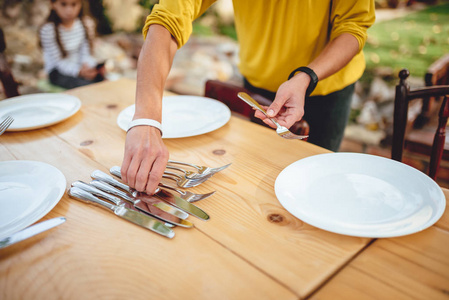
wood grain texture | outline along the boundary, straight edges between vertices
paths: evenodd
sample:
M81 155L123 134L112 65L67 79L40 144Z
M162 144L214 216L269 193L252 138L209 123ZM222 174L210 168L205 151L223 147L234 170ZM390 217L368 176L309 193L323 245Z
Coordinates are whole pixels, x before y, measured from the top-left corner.
M199 136L165 140L172 159L216 167L229 163L233 164L191 191L201 193L217 190L213 196L196 204L212 216L208 223L189 216L195 225L194 229L175 228L176 236L171 241L120 219L104 209L76 201L65 195L54 209L44 219L66 215L66 223L46 233L0 251L0 298L11 299L45 298L72 299L122 298L145 299L291 299L305 298L319 288L340 269L344 268L332 282L347 270L358 272L347 263L369 243L370 239L345 236L320 230L295 218L281 206L275 195L274 186L278 174L286 167L299 159L329 151L302 141L280 139L272 130L233 116L230 121L220 129ZM117 126L116 120L119 112L134 102L135 82L131 80L122 80L115 82L104 82L66 92L80 98L83 105L79 112L64 122L42 129L24 132L7 132L0 140L0 160L37 160L52 164L63 172L69 185L76 180L90 181L90 173L96 169L108 172L109 167L121 164L126 133ZM402 291L391 287L392 293L402 295Z
M388 239L379 239L368 247L347 266L310 298L315 300L320 299L344 300L359 299L420 299L424 300L431 299L449 299L449 231L442 229L442 223L447 221L449 213L446 209L444 219L435 225L421 232L406 236ZM449 195L445 189L446 198Z
M326 232L305 224L288 213L279 203L274 192L274 183L278 174L288 165L304 157L329 151L302 141L294 141L281 139L271 130L238 118L232 118L230 122L218 130L200 136L165 140L172 159L212 166L220 166L228 163L232 165L192 191L200 193L216 190L216 195L197 204L211 215L211 220L205 223L193 221L200 230L210 236L285 285L299 296L304 297L366 245L369 239L349 237ZM79 97L87 103L82 109L83 121L69 120L77 124L68 129L53 128L56 134L87 156L107 167L121 164L125 134L116 124L116 119L120 111L133 103L134 88L128 87L135 82L124 80L119 88L114 88L114 94L110 97L104 97L112 89L106 84L96 87L92 93L87 93L87 87L77 94L75 89L72 94ZM80 141L94 141L86 146L80 146ZM91 99L100 99L93 103ZM111 106L115 112L110 112Z
M182 296L186 299L242 299L253 296L262 299L277 299L281 297L297 300L297 296L282 285L196 229L176 228L176 238L170 240L118 218L105 209L77 201L65 195L51 212L44 219L60 216L66 216L67 222L52 230L7 248L0 250L0 299L176 299ZM52 134L52 129L43 129L32 132L23 132L6 135L2 141L2 155L9 152L14 153L15 159L27 159L43 161L58 167L66 177L68 184L78 179L89 181L89 173L95 169L107 170L100 164L83 155L60 138ZM5 144L8 152L4 149Z

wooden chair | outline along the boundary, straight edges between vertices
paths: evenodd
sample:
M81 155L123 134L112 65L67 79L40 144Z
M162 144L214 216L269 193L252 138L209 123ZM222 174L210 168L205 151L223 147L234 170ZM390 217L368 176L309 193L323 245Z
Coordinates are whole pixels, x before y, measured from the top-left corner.
M402 161L406 134L409 128L407 128L407 121L408 105L411 100L427 97L436 97L443 98L439 112L439 121L435 133L430 153L429 176L435 180L437 171L438 170L443 153L445 141L445 130L449 115L449 102L447 98L449 95L449 85L441 85L411 89L405 80L410 74L406 68L399 72L400 81L396 88L394 114L393 133L392 150L391 154L393 160Z
M238 85L227 82L224 82L216 80L208 80L205 85L205 97L213 98L222 102L228 106L231 111L258 124L269 127L262 121L254 116L254 110L248 105L238 98L237 94L240 92L245 92L247 93L262 105L270 105L272 101L259 94L253 92L245 88ZM309 124L304 120L300 120L293 125L290 129L294 133L302 135L309 135Z
M449 85L449 54L445 55L431 64L426 73L424 78L426 86L443 85ZM413 124L414 128L423 128L430 120L436 109L437 99L434 97L423 97L423 103L422 108L420 113L417 117Z
M0 80L3 86L4 92L7 98L18 96L19 94L18 88L19 84L15 81L5 55L6 44L2 28L0 28Z

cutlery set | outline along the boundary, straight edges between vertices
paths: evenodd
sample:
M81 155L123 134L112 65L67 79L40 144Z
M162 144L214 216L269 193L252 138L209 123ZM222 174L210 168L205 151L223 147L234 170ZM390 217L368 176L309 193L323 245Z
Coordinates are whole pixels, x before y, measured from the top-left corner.
M200 208L191 203L210 197L215 191L205 194L197 194L161 183L153 196L145 193L136 191L120 181L121 177L120 167L115 166L110 169L112 176L99 170L93 171L91 175L92 181L88 183L80 181L73 182L68 193L70 197L102 206L112 211L118 216L133 223L169 238L173 238L175 234L173 230L175 226L190 228L194 226L187 218L189 214L206 222L210 216ZM179 187L187 188L199 185L207 180L216 173L228 167L230 164L217 168L211 168L174 161L170 161L166 169L172 169L181 173L166 171L165 177L174 179ZM172 164L184 165L197 170L192 172L178 167L172 166Z

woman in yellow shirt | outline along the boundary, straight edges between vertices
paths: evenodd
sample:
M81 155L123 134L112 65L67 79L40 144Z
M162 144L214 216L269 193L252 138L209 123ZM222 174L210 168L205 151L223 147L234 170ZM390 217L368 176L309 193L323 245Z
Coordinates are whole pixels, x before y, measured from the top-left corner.
M303 117L310 125L310 142L334 151L338 150L346 124L355 83L363 74L365 63L362 50L367 37L366 30L375 22L374 0L299 0L295 1L281 0L261 0L253 1L233 0L235 23L240 47L240 70L245 79L245 87L257 91L274 100L267 112L282 125L289 127ZM142 191L153 193L163 174L168 158L168 152L162 140L160 128L163 89L177 49L186 43L192 31L192 21L201 15L215 1L209 0L160 0L147 18L143 31L145 40L139 59L137 78L136 111L127 134L124 160L122 164L122 177L130 186ZM275 126L260 113L255 114L269 125Z

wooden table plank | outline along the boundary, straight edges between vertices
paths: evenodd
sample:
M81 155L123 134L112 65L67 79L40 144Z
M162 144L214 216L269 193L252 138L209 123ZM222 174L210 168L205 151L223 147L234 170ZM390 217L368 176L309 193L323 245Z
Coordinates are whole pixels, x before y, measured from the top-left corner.
M421 232L406 236L386 239L378 239L358 256L353 261L313 295L312 299L348 299L449 299L449 232L446 227L449 214L447 209L442 218L433 226ZM448 190L443 189L447 200L449 195Z
M0 250L0 294L2 299L93 299L104 298L127 299L176 299L182 296L186 299L231 299L255 297L259 299L298 299L294 293L236 255L197 229L176 228L176 237L171 240L160 236L118 218L106 210L74 200L65 195L51 212L44 219L60 216L66 216L67 222L52 230L15 245ZM39 160L57 166L65 175L68 183L79 179L89 181L89 170L96 168L108 171L101 165L91 160L88 156L82 155L62 139L52 134L52 129L43 129L38 131L9 133L1 137L0 156L10 159L12 152L15 159Z
M274 193L274 183L278 174L288 165L300 159L311 155L330 152L305 142L280 139L267 128L233 117L230 122L218 130L203 135L179 139L165 139L172 159L213 166L217 166L232 163L231 167L217 174L204 184L191 190L200 193L216 190L216 195L197 204L211 215L210 222L195 222L195 226L249 262L280 281L299 296L305 297L342 266L368 243L369 239L344 236L323 231L302 222L291 215L281 206ZM82 89L80 94L75 89L70 93L83 100L82 121L75 119L67 121L65 127L55 126L53 130L68 143L107 168L121 164L125 134L116 124L116 119L120 111L133 103L134 81L123 81L114 85L118 87L112 97L101 97L111 88L105 83L89 92L89 88ZM90 99L101 99L90 106ZM93 141L85 146L79 146L85 141Z

